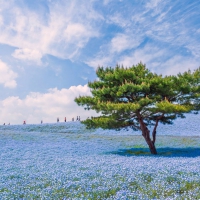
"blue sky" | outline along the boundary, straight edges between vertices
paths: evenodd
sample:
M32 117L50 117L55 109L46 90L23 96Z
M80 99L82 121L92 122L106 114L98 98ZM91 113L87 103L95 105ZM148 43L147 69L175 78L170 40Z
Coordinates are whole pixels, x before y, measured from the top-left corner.
M6 1L0 0L0 72L1 76L0 83L0 123L20 124L25 120L29 123L39 123L41 119L45 122L55 122L58 116L62 122L66 116L67 120L80 115L82 119L95 114L87 112L82 108L77 106L73 101L76 96L91 94L87 85L88 81L96 80L95 71L98 66L114 66L118 63L126 66L130 66L141 61L146 64L149 69L155 72L170 75L190 69L195 69L200 66L200 2L192 0L122 0L67 0L10 0Z

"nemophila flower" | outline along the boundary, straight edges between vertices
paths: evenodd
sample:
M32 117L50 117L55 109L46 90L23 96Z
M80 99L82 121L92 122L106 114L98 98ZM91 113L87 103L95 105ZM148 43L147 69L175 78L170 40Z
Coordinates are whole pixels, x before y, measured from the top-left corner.
M137 154L137 148L133 147L141 144L141 139L139 135L130 135L130 133L111 131L93 130L88 132L80 123L61 123L59 124L51 124L19 126L10 126L6 129L0 130L0 154L1 158L0 169L0 199L87 199L89 198L110 199L175 199L179 197L193 199L199 195L199 189L200 171L199 167L200 159L200 155L196 154L189 154L171 149L173 156L163 155L156 157L151 157L141 154ZM199 142L200 138L179 137L189 142L186 144L180 144L178 138L164 135L160 138L161 142L160 148L166 148L165 151L171 151L167 149L171 144L173 148L177 143L181 149L191 148L198 149L194 140Z

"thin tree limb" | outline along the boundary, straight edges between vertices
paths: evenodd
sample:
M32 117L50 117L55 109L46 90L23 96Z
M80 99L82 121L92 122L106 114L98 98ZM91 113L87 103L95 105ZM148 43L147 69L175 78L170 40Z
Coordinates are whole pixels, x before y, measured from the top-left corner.
M159 120L163 118L164 116L164 112L161 116L156 119L156 123L153 130L152 134L153 140L152 139L153 144L155 144L156 138L156 131L158 124Z

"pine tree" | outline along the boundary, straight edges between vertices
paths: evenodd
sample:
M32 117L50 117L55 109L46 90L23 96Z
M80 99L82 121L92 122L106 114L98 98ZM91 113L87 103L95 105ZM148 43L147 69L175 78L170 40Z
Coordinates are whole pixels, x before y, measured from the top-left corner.
M99 67L96 72L98 79L97 81L87 83L91 90L92 96L82 96L75 98L75 102L79 105L84 107L89 110L90 109L94 110L100 114L100 116L85 120L83 123L89 128L96 128L100 127L104 129L119 129L129 127L133 128L135 130L140 130L152 154L158 154L155 146L156 138L156 132L159 121L164 124L171 124L178 117L185 117L184 114L189 112L196 113L200 110L200 68L196 69L194 72L188 71L181 74L168 76L156 75L158 74L150 72L143 63L140 63L129 68L125 68L117 65L115 68L107 67L108 68ZM149 126L154 126L152 133L150 133Z

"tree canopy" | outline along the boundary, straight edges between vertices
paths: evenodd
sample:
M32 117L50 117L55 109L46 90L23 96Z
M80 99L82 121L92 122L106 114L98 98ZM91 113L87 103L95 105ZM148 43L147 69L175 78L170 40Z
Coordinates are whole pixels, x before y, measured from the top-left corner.
M141 130L142 134L148 145L152 154L158 154L155 147L156 135L156 130L159 122L166 124L170 124L178 117L184 117L184 114L190 112L197 113L200 109L200 68L193 71L189 70L183 73L180 73L176 75L164 76L153 73L145 67L144 63L140 63L129 68L125 68L117 65L115 68L109 67L105 68L99 67L96 72L98 79L93 82L89 82L88 85L91 89L92 96L80 96L75 99L75 101L78 105L83 106L87 109L91 109L101 114L100 116L85 120L83 123L89 128L96 128L100 127L106 129L118 129L128 127L130 127L136 130ZM154 126L151 136L148 126Z

